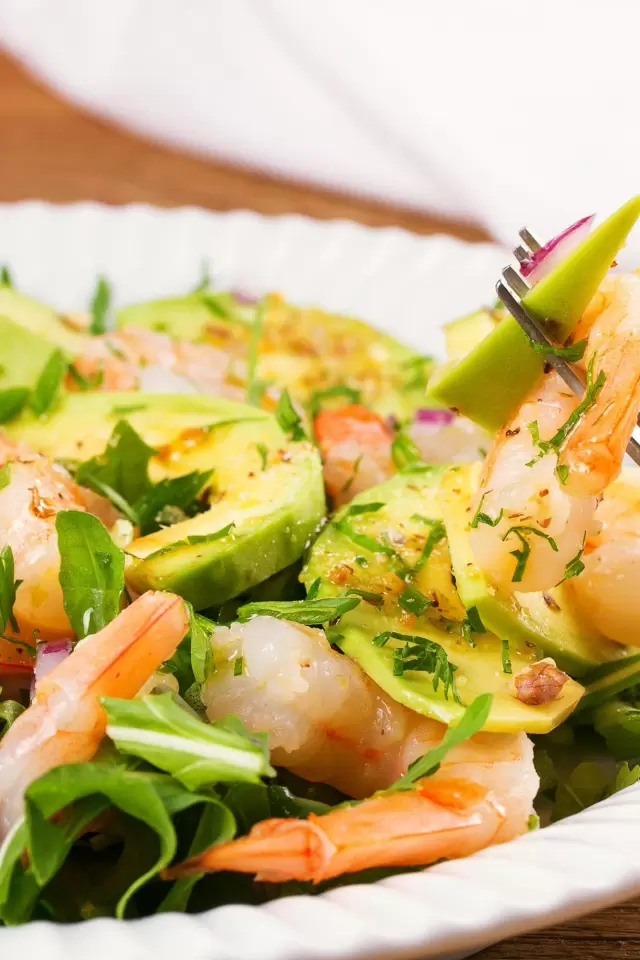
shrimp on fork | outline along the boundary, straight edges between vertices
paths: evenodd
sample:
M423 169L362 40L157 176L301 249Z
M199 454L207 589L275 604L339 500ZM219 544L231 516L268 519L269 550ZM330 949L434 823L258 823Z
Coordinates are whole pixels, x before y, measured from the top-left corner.
M68 657L38 682L31 706L18 717L0 742L0 842L22 815L24 792L31 783L44 773L62 764L87 761L95 755L105 732L106 716L100 702L101 696L133 697L158 667L171 656L186 633L188 623L186 609L180 597L151 591L141 597L98 633L85 638Z
M450 859L463 857L500 841L500 830L505 818L505 809L499 798L481 785L464 779L439 779L425 778L416 782L410 790L374 797L356 805L337 809L319 816L312 814L305 820L270 819L255 825L247 836L215 846L164 873L170 879L202 871L234 871L256 874L258 880L273 882L310 881L316 884L340 875L376 867L427 865L443 858Z

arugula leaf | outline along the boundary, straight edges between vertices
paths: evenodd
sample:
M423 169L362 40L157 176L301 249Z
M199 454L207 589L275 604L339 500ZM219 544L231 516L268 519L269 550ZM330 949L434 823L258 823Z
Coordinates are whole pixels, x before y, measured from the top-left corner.
M124 553L113 542L106 528L99 519L86 512L68 510L57 513L56 526L61 561L59 579L62 588L64 608L73 629L79 639L100 630L118 615L124 586Z
M11 546L7 545L0 550L0 632L4 633L9 623L17 633L18 625L13 614L13 607L15 603L17 589L22 581L14 579L15 573L13 552Z
M111 301L111 289L109 283L103 275L98 277L95 291L90 304L90 311L92 316L92 320L89 328L89 332L94 335L105 334L107 327L107 315Z
M498 514L495 518L492 518L482 510L483 503L487 494L483 493L475 513L470 523L470 528L474 529L478 527L479 523L487 524L492 527L496 527L502 519L505 510L501 508Z
M246 620L254 616L267 616L307 625L321 625L337 618L356 607L360 602L360 596L346 596L342 597L292 601L270 601L248 603L239 607L237 613L239 619Z
M210 534L200 535L191 535L181 540L174 542L147 555L146 560L148 560L178 549L188 546L214 542L228 536L235 527L235 523L232 522L221 529Z
M205 683L213 669L213 655L211 645L211 639L214 627L213 623L202 615L195 613L192 605L185 601L189 616L189 638L191 667L196 684L201 685Z
M570 362L576 363L580 361L584 355L587 344L587 339L585 338L567 346L557 346L549 344L539 343L528 338L529 345L539 354L545 356L551 355L560 357Z
M126 420L118 420L104 452L80 464L77 469L75 477L77 482L101 494L105 495L134 522L138 522L132 507L147 491L149 485L148 474L149 459L157 452L146 443ZM123 501L130 509L123 509Z
M391 448L391 456L396 469L400 472L411 472L417 468L424 467L429 469L423 460L418 448L406 431L400 430L395 436L392 441Z
M29 388L17 386L0 390L0 424L6 423L18 416L26 404L30 394Z
M456 726L448 728L439 746L433 749L412 763L405 774L390 787L381 792L385 794L410 789L417 780L435 773L447 755L452 749L476 734L483 728L489 716L493 698L492 694L486 693L475 698L467 708Z
M618 760L628 760L640 757L640 709L618 698L614 698L595 708L592 715L592 720L595 731L604 738L609 752Z
M372 642L375 646L384 647L390 639L400 640L403 644L393 649L393 672L395 676L403 676L406 671L423 671L433 675L433 688L435 692L442 683L444 699L448 700L450 690L455 702L463 705L456 688L454 675L457 667L448 660L445 649L435 641L418 635L409 635L393 631L385 631L374 636Z
M305 431L303 427L301 418L296 411L291 400L288 390L284 389L280 395L275 411L275 417L280 427L285 433L290 435L293 441L302 441L307 439Z
M259 343L263 332L263 326L267 303L265 297L257 305L251 329L247 360L247 403L259 407L264 390L264 385L257 377Z
M20 714L24 712L25 708L21 703L11 699L0 701L0 740Z
M322 581L320 577L317 577L311 584L307 591L307 594L306 598L308 601L316 599L322 584Z
M213 470L196 471L179 477L164 479L148 488L132 506L137 517L141 535L145 535L154 531L158 525L158 518L166 507L174 507L186 513L203 489L213 474Z
M31 394L30 403L32 409L36 416L41 416L49 410L56 398L68 366L68 362L60 349L55 349L48 358Z
M101 701L108 718L106 731L120 752L136 756L169 773L191 791L220 782L260 782L260 777L276 775L270 765L266 735L250 735L238 720L232 725L225 721L211 724L198 719L177 703L169 692L131 700L103 697Z
M323 407L324 401L340 398L344 398L350 404L359 404L361 401L361 392L344 384L339 384L332 387L320 390L312 391L308 403L309 412L314 419Z

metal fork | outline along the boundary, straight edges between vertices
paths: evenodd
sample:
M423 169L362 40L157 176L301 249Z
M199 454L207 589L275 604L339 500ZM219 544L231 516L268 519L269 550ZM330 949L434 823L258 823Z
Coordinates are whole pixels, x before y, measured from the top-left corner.
M552 348L560 345L553 342L546 334L537 321L524 307L522 300L531 288L523 277L510 265L503 269L502 278L496 285L497 295L507 310L530 339L538 344ZM562 379L578 397L582 398L585 390L585 384L581 375L565 360L552 352L544 355L545 361L554 368ZM513 250L514 257L521 263L540 249L541 245L527 228L523 228L518 232L522 243ZM627 454L636 464L640 466L640 444L631 436L626 449ZM637 422L640 424L640 415Z

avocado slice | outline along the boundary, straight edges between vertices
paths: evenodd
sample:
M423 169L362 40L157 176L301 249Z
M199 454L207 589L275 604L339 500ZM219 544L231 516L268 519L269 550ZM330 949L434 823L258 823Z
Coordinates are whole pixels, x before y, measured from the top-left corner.
M628 649L605 638L581 617L568 589L561 585L543 593L517 593L502 595L487 580L475 560L468 538L472 498L479 485L481 463L451 466L442 476L439 488L439 501L447 533L457 588L462 601L467 608L476 608L484 626L511 643L535 644L548 656L554 657L560 668L579 677L598 664L623 659Z
M506 316L492 332L460 359L444 365L429 379L428 396L432 402L452 408L492 432L499 429L533 386L543 370L543 357L531 348L529 340L511 316ZM595 229L560 263L525 295L522 302L534 316L548 324L554 339L564 342L594 295L640 214L640 195L631 199Z
M277 295L271 294L266 297L259 340L256 379L280 389L287 388L293 397L306 407L313 406L328 390L338 394L342 403L360 401L383 416L393 415L402 421L411 419L416 409L424 405L425 389L432 366L432 361L356 319L289 304ZM252 334L251 325L256 309L237 303L230 294L192 294L186 297L133 305L120 310L116 318L117 326L135 325L189 339L206 341L229 353L231 357L247 358Z
M496 329L499 322L503 320L505 315L503 310L499 309L481 308L447 323L443 327L447 362L454 362L462 359L478 344Z
M0 287L0 317L6 318L38 338L59 347L71 355L82 353L86 335L76 331L66 324L59 314L52 308L24 295L11 287L4 285Z
M133 541L126 549L131 559L126 571L127 582L137 593L156 588L178 593L199 609L216 606L254 586L298 560L324 516L325 507L320 458L315 447L308 441L291 443L274 418L260 410L218 398L201 395L170 396L104 392L66 395L51 416L43 421L24 414L10 425L10 433L34 449L53 457L85 460L103 451L117 421L125 418L156 454L149 463L152 480L184 475L194 470L215 470L206 511Z
M329 638L364 669L387 693L410 708L447 724L458 720L464 710L450 692L446 697L442 685L434 690L432 674L412 669L398 677L394 671L394 650L403 643L392 638L382 646L374 644L374 637L387 631L430 640L440 645L456 669L454 676L459 697L467 704L478 694L490 691L495 695L486 729L493 731L525 730L534 733L546 733L569 716L582 694L582 686L570 679L558 700L537 707L521 703L512 694L512 677L502 670L502 641L489 631L473 635L473 647L463 627L465 612L451 574L451 559L443 527L437 487L445 468L434 467L400 474L354 498L324 529L312 547L301 577L308 589L320 577L319 596L335 596L355 589L365 595L358 607L343 616ZM515 639L509 650L514 674L544 656L539 648L522 639ZM418 616L408 613L399 598L409 584L433 604ZM395 571L416 567L431 533L432 548L428 559L413 577L404 582ZM386 552L366 548L363 536L385 546ZM361 511L368 504L383 505L369 512Z
M7 317L0 315L0 343L2 344L0 370L0 390L17 386L33 387L55 347L50 342L32 333ZM2 294L2 288L0 288L0 299Z

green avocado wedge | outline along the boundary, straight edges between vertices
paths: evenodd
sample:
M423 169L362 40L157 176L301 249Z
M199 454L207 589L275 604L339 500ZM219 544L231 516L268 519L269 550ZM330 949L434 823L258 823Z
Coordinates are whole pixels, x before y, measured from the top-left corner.
M178 593L199 609L217 606L246 591L298 560L324 517L325 507L321 465L317 450L309 441L291 442L273 417L255 408L208 396L121 394L98 393L70 394L61 400L52 416L38 420L25 414L10 424L10 433L34 450L65 460L83 460L102 454L116 424L125 419L154 452L148 468L153 481L178 477L196 470L213 472L204 511L132 541L125 548L129 558L125 573L128 585L138 593L154 588Z
M428 387L428 399L462 414L491 432L499 429L533 386L543 369L544 358L532 349L526 336L511 316L506 316L493 331L478 343L471 342L466 355L439 368L431 377ZM624 244L640 213L640 195L631 199L596 228L523 298L524 306L540 320L548 324L551 336L560 343L565 341L600 285L617 253Z
M45 339L30 332L8 317L0 315L0 341L1 346L0 377L0 390L16 386L33 387L48 360L56 347ZM0 288L0 298L3 293Z
M469 541L469 528L472 498L478 488L481 463L452 466L442 476L439 488L439 501L447 534L453 570L459 595L466 608L475 608L486 628L511 644L534 644L542 650L544 655L553 657L561 669L579 677L599 664L622 660L627 655L628 649L604 637L581 617L572 600L570 588L564 584L543 593L517 593L502 595L489 582L475 560Z
M581 685L570 679L559 700L533 707L517 700L512 691L512 675L503 671L501 640L490 632L475 632L458 595L451 573L451 561L437 492L444 467L428 468L402 473L356 497L327 524L311 548L301 577L308 590L319 578L318 596L335 596L352 592L363 597L358 607L342 616L338 625L329 632L330 639L359 664L371 678L393 698L420 713L446 723L457 723L466 705L481 693L492 692L494 699L486 730L505 732L523 730L533 733L547 733L570 714L583 693ZM434 680L434 674L425 669L399 669L398 658L407 643L439 648L453 669L455 691ZM544 654L526 639L509 645L513 674L540 659ZM384 634L401 634L385 640Z
M60 348L70 355L82 353L86 342L86 335L73 330L54 309L31 298L4 284L0 289L0 317L6 318L41 340ZM5 363L3 355L1 363Z

